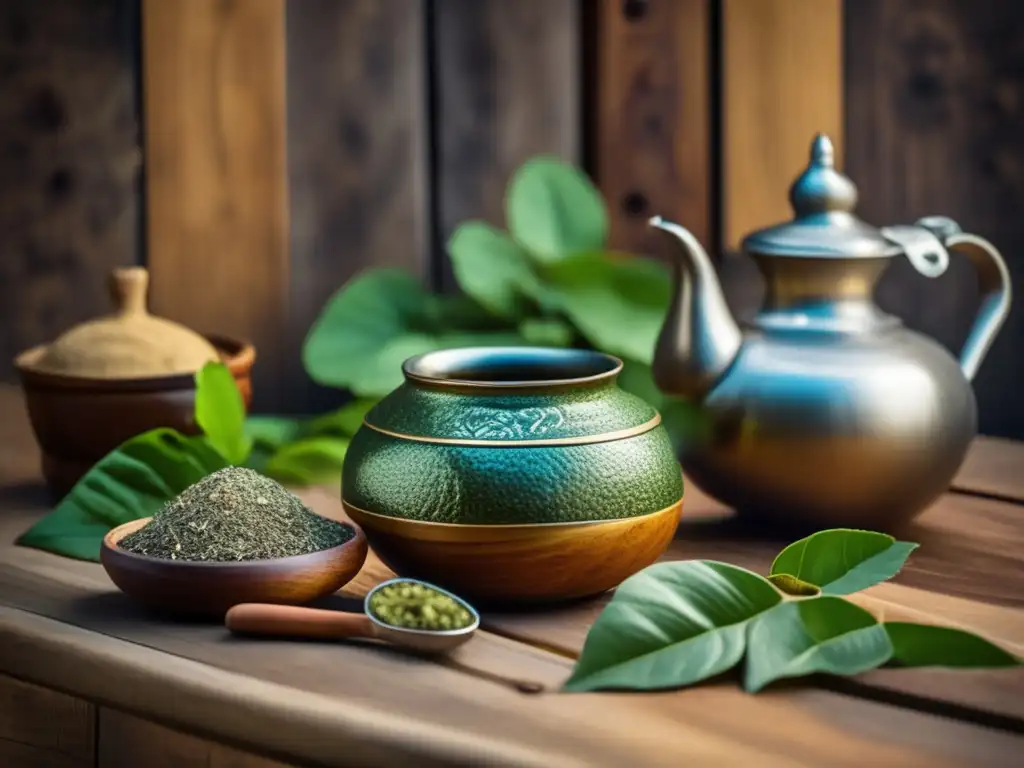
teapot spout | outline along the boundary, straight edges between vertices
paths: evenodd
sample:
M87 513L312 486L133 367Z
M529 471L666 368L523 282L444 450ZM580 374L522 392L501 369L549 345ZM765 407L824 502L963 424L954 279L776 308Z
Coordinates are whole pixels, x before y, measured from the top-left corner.
M727 305L713 264L698 240L688 230L659 216L651 219L648 224L668 234L673 244L673 269L674 291L668 315L663 325L657 342L652 370L656 386L666 394L698 403L714 387L720 377L731 364L742 344L742 334Z

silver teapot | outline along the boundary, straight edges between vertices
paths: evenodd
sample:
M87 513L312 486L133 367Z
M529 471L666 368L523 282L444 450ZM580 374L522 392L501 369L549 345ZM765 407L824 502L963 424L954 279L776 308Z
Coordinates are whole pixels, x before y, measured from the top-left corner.
M977 413L971 381L1010 310L1012 281L999 252L983 238L965 233L948 217L928 217L911 226L873 228L853 215L858 193L853 183L834 167L832 143L821 134L812 143L809 165L789 189L794 220L752 233L743 240L742 250L754 259L767 283L761 311L742 329L729 312L712 261L690 231L657 217L650 221L674 242L675 295L657 343L653 369L655 381L663 393L695 402L711 427L681 447L679 457L688 478L705 492L748 517L825 528L845 525L887 531L909 520L947 489L976 433ZM933 340L905 328L899 319L882 311L873 300L874 286L893 258L904 254L921 274L934 279L947 269L950 249L967 256L977 268L983 300L979 315L958 360Z

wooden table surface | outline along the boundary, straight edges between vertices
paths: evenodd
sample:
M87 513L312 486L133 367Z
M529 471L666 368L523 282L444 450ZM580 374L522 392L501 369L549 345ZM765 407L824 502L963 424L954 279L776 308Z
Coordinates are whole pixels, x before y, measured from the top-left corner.
M338 765L677 766L681 764L784 766L947 766L1018 765L1024 752L1024 671L880 670L851 680L825 677L779 686L753 697L730 681L660 694L558 694L602 600L556 611L523 615L485 615L482 631L449 659L430 662L369 645L239 640L218 626L172 623L145 614L116 591L99 565L69 560L11 544L14 538L48 510L37 470L38 457L17 390L0 388L0 673L208 738L292 763ZM1024 445L980 438L950 491L903 536L921 544L897 579L864 592L857 601L884 617L959 625L977 631L1020 655L1024 652ZM717 558L764 572L782 544L744 535L720 506L688 487L683 524L666 558ZM355 597L390 573L371 555L362 573L344 592ZM342 515L335 493L316 488L303 495L322 514ZM336 597L337 605L356 604L354 599Z

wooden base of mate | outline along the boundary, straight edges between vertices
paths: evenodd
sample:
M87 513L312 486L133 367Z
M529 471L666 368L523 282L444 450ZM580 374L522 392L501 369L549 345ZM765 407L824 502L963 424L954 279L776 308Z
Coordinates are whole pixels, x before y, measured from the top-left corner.
M558 602L596 595L613 588L633 574L658 560L667 548L678 527L683 501L656 513L625 519L592 522L522 525L464 525L421 522L381 516L344 504L347 515L362 527L376 555L397 574L436 584L476 603L515 605Z

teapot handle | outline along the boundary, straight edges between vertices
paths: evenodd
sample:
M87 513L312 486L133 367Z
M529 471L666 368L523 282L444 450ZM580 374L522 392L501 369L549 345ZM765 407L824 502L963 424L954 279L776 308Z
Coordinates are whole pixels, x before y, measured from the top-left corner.
M883 235L902 246L915 268L927 276L935 277L944 272L948 264L948 249L964 254L969 258L977 271L982 302L973 326L960 354L960 364L967 381L972 380L1009 313L1012 297L1012 283L1009 271L1001 255L991 243L978 236L962 232L958 224L948 217L932 216L921 219L912 227L893 227L883 231ZM917 237L907 230L916 230Z

